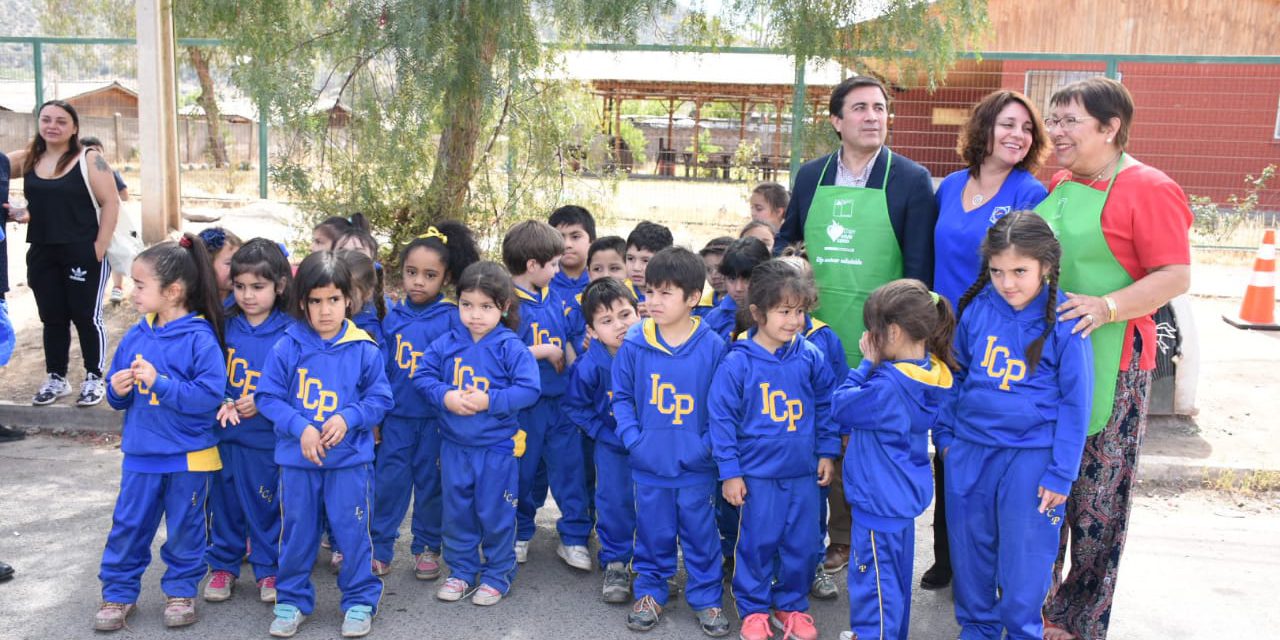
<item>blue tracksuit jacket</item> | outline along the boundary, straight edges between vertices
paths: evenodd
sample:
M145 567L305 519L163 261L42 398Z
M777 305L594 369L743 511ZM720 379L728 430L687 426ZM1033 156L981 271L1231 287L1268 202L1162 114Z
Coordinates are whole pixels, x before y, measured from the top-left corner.
M351 319L357 327L367 333L377 346L381 347L387 343L382 328L382 321L378 318L376 305L372 302L369 302L357 313L353 315Z
M575 362L562 408L571 421L582 429L585 434L594 441L622 453L627 451L615 432L616 423L611 406L612 388L612 365L614 358L603 344L597 341L590 345L583 356Z
M733 342L717 370L709 393L710 439L721 480L745 476L768 478L791 478L815 475L818 457L835 459L840 453L840 438L830 415L830 399L835 380L821 351L799 334L776 352L769 352L751 338L756 334L753 329L746 338Z
M710 330L719 336L727 343L732 341L734 331L736 324L736 315L738 311L738 307L732 298L726 295L720 300L718 304L703 316L703 321Z
M421 358L428 346L435 340L461 326L456 303L442 295L422 306L415 305L407 301L390 308L381 326L385 340L382 344L387 366L387 376L396 402L388 414L403 417L434 417L439 413L415 387L412 378L422 363Z
M548 287L539 292L529 292L516 286L517 298L521 301L520 314L521 325L518 335L527 347L550 343L565 349L568 344L568 337L565 326L564 303ZM546 360L536 360L540 373L541 395L545 397L562 396L567 385L567 372L557 373L552 365Z
M1043 332L1047 289L1020 311L1015 310L989 285L977 295L963 313L956 337L956 351L961 370L956 374L958 391L945 406L934 436L936 448L946 449L954 437L989 447L1030 448L1052 448L1051 460L1040 485L1066 495L1077 476L1091 409L1093 378L1092 355L1089 341L1070 334L1071 323L1057 323L1043 345L1041 358L1033 375L1026 370L1026 348ZM1065 294L1059 293L1058 304L1066 301Z
M276 343L284 336L286 329L295 322L289 315L274 309L262 323L254 327L241 313L227 318L225 331L227 376L226 385L226 398L236 399L256 393L264 367ZM276 444L276 437L271 423L260 413L250 418L242 419L240 424L217 430L221 442L229 442L261 450L273 450Z
M327 451L323 468L328 470L370 463L374 458L372 427L378 424L392 405L391 389L386 377L382 353L368 334L348 319L337 335L325 341L306 323L294 322L275 346L264 370L255 400L261 414L273 424L277 437L275 461L282 466L314 470L316 465L302 456L299 439L309 425L321 431L325 421L335 414L341 415L347 423L347 434L339 444Z
M590 281L588 270L584 267L583 272L576 278L572 278L562 271L557 271L548 285L549 289L563 304L581 294Z
M613 392L612 405L616 421L616 434L630 452L634 478L639 483L668 487L690 486L714 478L716 473L707 428L707 399L713 373L725 351L725 343L698 318L693 318L694 329L686 341L673 349L662 340L655 322L649 318L631 327L612 365Z
M473 341L467 329L457 328L432 342L422 356L420 366L413 376L413 384L441 414L441 437L460 445L478 447L514 448L513 440L519 429L517 415L521 410L533 405L539 397L539 377L536 363L526 345L509 329L499 326L478 341ZM466 388L474 384L487 391L490 399L489 411L470 416L459 416L444 409L444 396L448 391Z
M204 318L191 313L157 328L154 315L147 315L125 335L116 351L106 378L130 366L135 359L143 358L157 369L157 377L152 388L137 380L132 392L122 397L108 384L107 400L112 409L126 410L122 431L123 466L126 471L156 473L217 470L221 466L216 448L218 440L214 417L224 397L226 374L221 348L212 327Z

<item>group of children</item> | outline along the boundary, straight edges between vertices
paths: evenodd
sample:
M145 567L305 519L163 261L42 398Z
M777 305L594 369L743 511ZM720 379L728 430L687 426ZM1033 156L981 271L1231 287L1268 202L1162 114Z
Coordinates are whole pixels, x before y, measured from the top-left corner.
M395 255L402 295L394 302L384 296L377 243L359 217L326 219L313 233L312 252L293 270L281 245L259 238L244 242L216 228L148 248L133 264L133 302L144 317L123 339L110 366L108 402L125 413L121 488L102 561L103 600L94 628L119 630L133 611L160 517L166 520L165 625L192 624L200 581L209 602L229 599L246 558L263 601L275 603L270 635L289 638L316 606L310 575L318 547L328 545L342 595L344 638L369 634L401 524L412 503L410 549L416 578L442 581L436 598L493 606L509 591L535 532L534 516L550 490L560 510L558 556L572 568L592 570L588 539L595 530L605 602L633 602L625 624L641 632L659 623L681 555L687 575L685 597L707 636L730 633L722 589L727 569L744 640L818 638L807 600L825 543L826 488L841 461L855 529L848 580L852 630L844 636L907 638L915 519L933 499L927 438L946 456L957 611L963 638L1032 637L1056 552L1062 505L1078 467L1090 394L1087 342L1056 325L1058 244L1042 219L1029 212L1006 216L984 243L983 270L960 304L959 328L948 302L914 279L893 281L875 291L864 307L863 363L850 370L835 332L812 315L820 300L801 249L778 259L754 229L776 229L770 220L708 243L700 255L676 246L668 228L644 221L627 236L598 237L589 211L566 205L543 221L518 222L503 237L500 264L483 260L470 230L455 221L431 225Z

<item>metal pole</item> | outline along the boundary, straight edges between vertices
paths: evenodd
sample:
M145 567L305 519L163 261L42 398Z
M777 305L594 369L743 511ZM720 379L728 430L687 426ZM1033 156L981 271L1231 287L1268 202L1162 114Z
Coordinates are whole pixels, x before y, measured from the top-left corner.
M33 65L35 89L35 103L37 108L44 103L43 70L43 43L37 40L32 43L33 57Z
M804 125L805 89L805 57L797 56L795 60L795 79L793 89L789 171L792 182L800 166L803 147L802 140Z
M268 199L268 135L267 120L269 116L269 103L264 99L260 99L258 106L258 145L259 185L258 190L260 199Z
M1108 57L1106 63L1106 77L1117 81L1119 77L1118 68L1118 59L1114 57Z

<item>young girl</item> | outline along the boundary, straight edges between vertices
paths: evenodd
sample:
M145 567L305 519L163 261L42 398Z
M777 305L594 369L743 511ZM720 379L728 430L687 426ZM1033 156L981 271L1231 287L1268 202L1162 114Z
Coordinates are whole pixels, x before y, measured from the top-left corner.
M852 515L848 583L852 633L841 637L907 639L910 611L914 546L914 519L928 507L934 493L928 450L928 433L936 424L940 405L950 398L953 364L951 346L955 323L949 303L917 280L901 279L883 285L870 295L862 311L866 329L859 342L863 360L833 394L833 414L842 434L849 437L843 464L844 493Z
M346 264L352 276L353 288L351 301L353 313L351 318L357 327L368 333L381 348L386 342L381 323L386 314L386 301L384 296L382 279L373 260L363 252L348 250L337 250L333 252Z
M982 246L980 276L959 301L961 323L956 340L958 392L935 432L935 445L945 459L946 512L954 576L955 611L962 637L999 637L1003 630L1010 639L1043 638L1041 607L1048 591L1058 548L1064 503L1078 472L1091 408L1093 373L1089 340L1071 334L1072 323L1057 323L1055 310L1067 297L1057 289L1061 248L1048 224L1032 211L1016 211L997 222L988 232Z
M244 244L240 238L228 230L222 227L209 227L199 232L199 236L213 261L213 266L217 281L217 290L219 297L223 302L224 309L229 309L235 305L235 299L232 293L232 288L230 272L230 265L233 254Z
M775 238L777 233L777 228L770 223L756 220L747 223L740 232L739 238L753 237L759 240L764 244L768 251L772 254L775 242Z
M435 595L442 601L457 601L473 593L472 602L478 605L495 605L509 590L517 568L515 555L518 478L517 457L523 454L523 435L517 423L518 412L535 404L540 395L540 374L532 353L512 329L519 327L518 307L511 277L498 263L477 261L462 272L457 287L461 326L431 342L411 380L440 414L440 471L442 479L445 557L452 573Z
M415 556L414 573L419 580L434 580L441 574L442 514L439 460L440 454L439 414L415 388L410 378L421 365L420 359L430 342L460 326L456 301L445 297L445 291L468 266L480 258L469 228L457 222L442 222L412 241L401 253L402 280L406 301L391 308L383 322L388 377L397 400L381 428L382 441L375 465L375 506L371 529L374 546L374 573L381 575L388 573L394 554L394 544L412 497L413 508L411 553Z
M163 515L168 537L161 550L167 568L161 582L167 598L163 622L170 627L189 625L197 621L194 599L205 570L206 523L205 500L212 472L221 468L213 419L224 395L226 374L220 342L221 309L209 255L198 238L186 233L179 242L167 242L145 249L132 264L133 303L145 317L124 336L115 353L109 372L108 402L115 410L126 410L121 446L124 456L120 490L101 563L102 603L95 617L95 630L108 631L123 628L138 599L142 576L151 558L151 544Z
M818 533L819 487L830 483L841 443L830 415L830 398L835 379L821 352L801 335L808 310L817 302L815 283L785 261L770 260L753 269L748 308L755 324L743 339L733 342L718 368L708 398L710 445L718 466L724 499L740 511L732 586L738 612L743 621L740 636L743 640L769 640L771 624L783 630L782 637L816 640L818 633L807 611Z
M750 211L752 220L768 223L776 229L780 228L785 219L785 215L789 202L789 193L783 185L772 182L765 182L757 185L753 190L749 199Z
M718 268L724 279L727 295L720 300L719 304L704 316L708 328L719 335L728 343L741 328L738 318L740 309L746 310L751 271L757 266L770 258L769 249L757 237L743 237L731 243L725 252Z
M314 607L314 589L310 577L321 532L322 511L338 547L348 554L350 560L342 564L337 580L345 613L341 635L352 638L368 634L383 584L372 572L372 545L368 530L371 511L373 444L372 426L378 424L393 403L382 354L371 337L348 319L354 284L346 264L330 251L308 255L299 267L292 284L289 308L298 321L290 325L266 362L255 399L259 411L273 426L277 437L274 458L279 467L279 493L282 524L275 618L269 629L272 636L290 637Z
M347 232L354 229L369 231L370 226L363 214L357 212L348 217L334 216L327 218L313 228L310 247L312 253L336 249L336 242Z
M289 263L275 242L255 237L233 254L229 268L235 299L225 329L227 374L224 399L217 416L221 428L217 430L223 469L216 473L209 494L209 508L212 519L210 544L205 558L212 574L203 591L206 601L223 601L229 599L247 551L262 602L275 602L280 529L279 505L275 499L279 473L273 457L276 440L271 423L258 413L254 398L263 368L272 349L292 322L284 311L285 295L292 276Z

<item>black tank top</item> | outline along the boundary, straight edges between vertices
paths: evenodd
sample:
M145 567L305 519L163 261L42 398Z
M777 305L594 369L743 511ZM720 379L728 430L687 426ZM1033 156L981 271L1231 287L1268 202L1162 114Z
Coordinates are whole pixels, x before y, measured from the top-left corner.
M27 242L33 244L65 244L96 241L99 228L96 212L77 160L65 175L52 179L45 179L36 175L34 169L24 175L24 194L28 201L29 218L27 233Z

